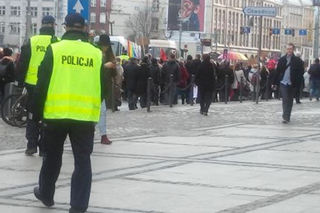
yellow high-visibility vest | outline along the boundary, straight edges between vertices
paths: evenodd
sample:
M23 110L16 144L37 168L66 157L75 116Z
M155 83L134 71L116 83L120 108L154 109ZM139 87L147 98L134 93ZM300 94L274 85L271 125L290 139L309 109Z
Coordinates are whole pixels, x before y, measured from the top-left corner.
M79 40L62 40L62 41L51 45L53 53L53 68L44 109L44 119L69 119L81 121L90 121L97 122L100 116L101 98L101 80L102 54L101 50L86 42L83 42Z
M51 44L52 35L37 35L30 38L31 56L26 76L25 80L25 84L26 83L33 85L36 85L37 81L38 68L42 61L46 52L47 47Z
M120 55L120 57L119 57L121 61L121 64L123 60L127 60L126 61L130 59L129 56L125 55Z

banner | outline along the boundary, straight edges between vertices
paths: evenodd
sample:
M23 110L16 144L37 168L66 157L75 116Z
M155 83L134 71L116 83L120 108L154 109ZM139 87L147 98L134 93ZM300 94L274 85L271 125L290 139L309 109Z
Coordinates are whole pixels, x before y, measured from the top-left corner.
M182 20L182 30L185 31L189 31L202 32L204 31L205 11L205 0L169 0L168 15L167 19L168 21L168 30L179 30L180 28L180 20ZM183 1L183 6L181 9L181 1Z

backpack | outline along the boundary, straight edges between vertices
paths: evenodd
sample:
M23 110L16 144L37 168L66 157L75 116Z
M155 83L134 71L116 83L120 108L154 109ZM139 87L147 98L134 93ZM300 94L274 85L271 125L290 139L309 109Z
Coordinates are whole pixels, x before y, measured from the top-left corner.
M250 72L252 73L252 77L250 82L253 86L254 85L257 83L258 78L257 77L257 73L254 73Z

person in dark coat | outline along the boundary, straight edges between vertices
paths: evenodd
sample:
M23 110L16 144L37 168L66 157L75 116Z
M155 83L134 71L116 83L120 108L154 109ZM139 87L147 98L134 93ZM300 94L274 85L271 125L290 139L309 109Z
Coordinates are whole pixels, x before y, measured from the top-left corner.
M145 56L142 61L138 70L137 69L136 78L137 83L136 88L136 94L140 99L140 104L141 108L145 108L147 105L147 89L148 79L150 76L150 72L149 63L148 65L149 58L146 56Z
M219 92L219 101L221 102L225 101L225 86L227 86L227 90L230 97L230 91L232 83L233 85L234 79L234 75L233 71L230 66L230 63L228 62L224 62L223 65L222 63L218 72L218 78L219 86L221 86ZM225 85L226 74L228 76L227 81L227 85Z
M265 66L262 66L261 73L260 88L261 99L263 100L266 99L266 90L268 86L267 83L267 79L269 75L269 72Z
M216 70L215 72L215 67L210 61L210 57L208 54L204 54L203 57L203 61L198 68L195 81L199 89L198 88L199 93L200 109L200 114L202 114L207 116L208 115L208 111L212 101L213 94L215 87L215 76Z
M5 88L6 84L7 84L14 81L15 73L15 63L12 57L11 57L13 52L11 48L4 48L3 53L3 57L0 62L0 102L1 104L1 100L4 98L5 92Z
M295 54L298 59L299 59L300 63L300 71L298 81L297 83L301 86L299 88L295 89L294 93L294 97L296 102L296 104L301 104L300 98L302 93L302 89L304 88L304 77L303 77L305 69L304 68L304 62L301 58L301 54L302 53L298 52Z
M197 70L194 70L193 65L193 59L191 55L188 55L187 58L187 62L185 63L185 67L189 75L188 82L188 86L191 82L191 81L193 74L195 77L195 71ZM190 97L192 101L193 97L190 96L191 91L191 87L190 86L187 90L186 101L188 105L190 102Z
M193 69L193 71L194 75L195 75L201 63L201 56L200 54L196 54L195 58L192 63ZM197 97L196 99L196 103L199 103L199 89L198 91Z
M155 105L159 105L159 88L161 81L161 77L160 68L158 62L156 58L152 58L151 60L150 71L150 77L152 78L153 82L153 86L151 90L151 100Z
M166 91L165 92L165 104L169 104L170 102L173 103L174 96L176 88L176 85L179 83L180 79L180 69L178 64L176 60L176 57L174 53L171 53L169 56L169 61L164 64L161 70L161 72L162 80L165 86L164 87ZM173 75L173 82L174 84L172 90L172 94L170 94L170 87L169 89L170 83L170 76ZM169 97L171 97L171 100L169 100Z
M302 69L300 59L293 54L295 46L292 42L287 45L287 51L286 55L282 56L279 61L274 77L273 82L273 88L277 87L276 85L280 84L280 88L282 96L283 115L282 116L284 124L289 124L292 110L294 94L295 89L300 89L300 74Z
M136 105L137 100L136 96L136 92L137 80L136 76L138 72L139 68L138 64L137 66L138 60L135 58L131 58L129 64L125 66L124 73L124 79L126 86L127 93L128 99L128 104L129 110L134 110L137 108Z
M308 71L308 72L310 75L310 82L311 86L310 95L310 100L312 100L312 97L315 97L318 102L319 100L319 96L320 78L320 63L318 57L316 60L315 58L314 64L311 65Z

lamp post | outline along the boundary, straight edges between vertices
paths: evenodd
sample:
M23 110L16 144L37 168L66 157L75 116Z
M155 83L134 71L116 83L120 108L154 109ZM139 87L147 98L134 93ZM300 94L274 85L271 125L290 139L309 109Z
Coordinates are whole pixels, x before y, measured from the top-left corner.
M26 39L29 39L31 35L31 24L32 26L31 19L31 8L30 3L31 5L31 0L28 0L27 2L27 6L26 21Z
M178 54L180 57L181 53L181 49L182 37L182 22L183 24L182 19L183 2L185 0L181 0L180 13L180 18L179 22L180 20L179 33L179 49Z

